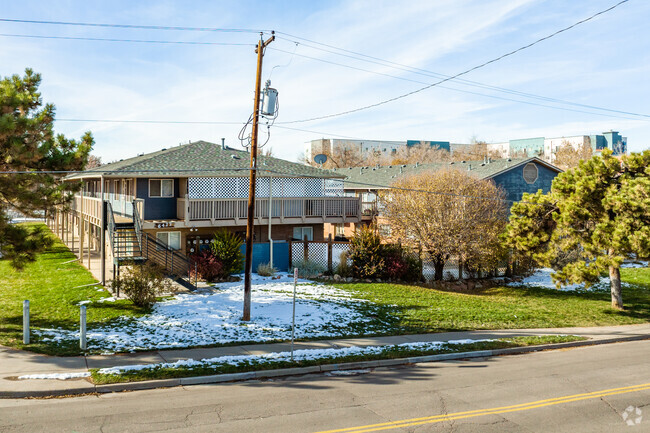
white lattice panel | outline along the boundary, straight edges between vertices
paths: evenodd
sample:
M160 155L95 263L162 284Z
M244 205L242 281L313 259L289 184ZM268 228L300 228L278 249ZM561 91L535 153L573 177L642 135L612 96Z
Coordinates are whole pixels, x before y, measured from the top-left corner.
M349 252L350 248L350 244L333 244L332 247L332 266L335 268L339 265L340 261L340 257L343 252ZM348 257L348 264L351 264L351 261Z
M339 180L325 179L324 182L324 196L344 196L343 185L343 181Z
M268 197L271 183L274 197L308 197L343 196L343 183L339 180L303 178L272 178L265 177L256 179L256 197ZM231 198L248 198L249 177L207 177L205 178L188 178L188 194L190 199Z
M291 250L292 252L291 263L303 261L304 259L304 244L300 242L293 242L292 245Z

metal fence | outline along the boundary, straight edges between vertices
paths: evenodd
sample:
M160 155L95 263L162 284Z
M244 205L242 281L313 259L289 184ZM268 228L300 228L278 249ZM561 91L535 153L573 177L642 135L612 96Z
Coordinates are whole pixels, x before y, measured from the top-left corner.
M451 281L461 279L475 279L501 277L508 276L508 264L505 262L499 264L495 269L481 269L479 270L471 269L466 265L459 262L458 257L453 257L445 262L442 274L442 279L446 281ZM435 274L434 261L426 254L422 252L423 270L423 276L428 281L433 281Z

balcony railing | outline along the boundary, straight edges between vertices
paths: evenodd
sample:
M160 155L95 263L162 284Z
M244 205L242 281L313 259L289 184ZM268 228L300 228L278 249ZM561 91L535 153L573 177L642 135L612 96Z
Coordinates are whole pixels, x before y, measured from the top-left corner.
M97 198L75 195L71 205L72 210L76 211L82 214L84 218L88 220L92 223L96 225L100 225L101 217L101 199Z
M306 198L271 198L271 214L273 218L278 218L282 220L286 218L319 218L323 220L330 218L361 218L360 200L356 197L328 197ZM208 220L212 221L223 220L243 220L247 218L247 208L248 200L244 198L238 199L186 199L178 199L177 206L177 218L190 221ZM260 198L256 199L255 218L269 219L269 198Z

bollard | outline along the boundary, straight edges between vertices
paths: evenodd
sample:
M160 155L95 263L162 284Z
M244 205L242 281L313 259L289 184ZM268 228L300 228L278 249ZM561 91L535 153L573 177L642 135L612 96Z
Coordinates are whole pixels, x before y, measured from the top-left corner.
M80 349L84 351L86 350L86 307L87 306L83 305L80 308Z
M30 317L30 311L29 300L24 300L23 305L23 344L30 344L30 331L29 327Z
M298 274L298 268L294 268L294 279L293 302L292 324L291 343L291 361L293 361L294 344L295 332L295 312L296 294L296 290Z

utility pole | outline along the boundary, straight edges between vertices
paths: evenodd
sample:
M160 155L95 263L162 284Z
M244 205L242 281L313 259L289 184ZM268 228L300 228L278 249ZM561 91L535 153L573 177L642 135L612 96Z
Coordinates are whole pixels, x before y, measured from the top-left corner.
M260 98L262 66L264 50L275 38L273 31L272 36L263 42L263 33L260 33L260 40L256 47L257 59L257 67L255 88L252 133L250 151L250 174L248 204L245 259L245 277L244 294L243 321L250 321L251 299L251 284L252 262L253 236L255 204L255 194L257 162L258 128L260 112Z

